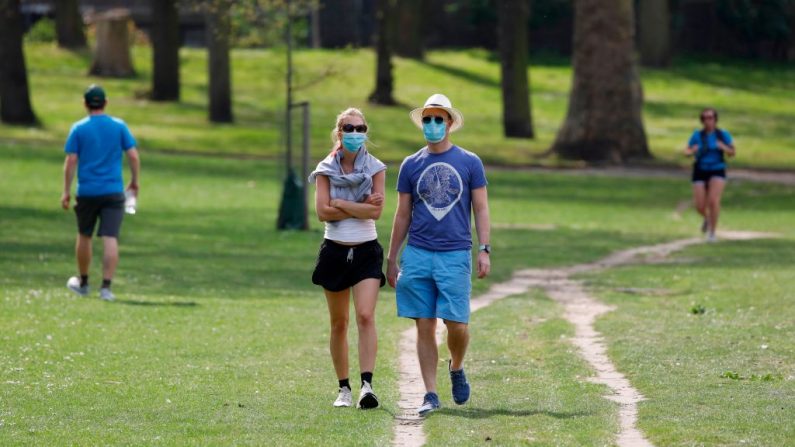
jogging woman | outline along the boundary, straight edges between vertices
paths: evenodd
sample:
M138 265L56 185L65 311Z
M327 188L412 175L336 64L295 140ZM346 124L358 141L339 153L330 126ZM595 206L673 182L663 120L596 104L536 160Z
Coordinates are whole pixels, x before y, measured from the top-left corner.
M316 183L315 205L319 220L325 222L325 233L312 278L314 284L324 287L330 318L330 352L339 383L339 393L333 407L348 407L352 405L352 395L349 375L347 335L350 297L352 292L359 338L358 346L361 377L361 389L357 407L365 409L378 407L379 403L372 387L372 381L377 348L377 338L374 313L379 290L386 282L382 271L383 251L377 240L375 221L380 217L384 203L385 173L386 166L368 152L365 146L368 129L365 118L360 110L350 107L339 114L331 134L333 143L332 151L309 176L309 183Z
M717 226L721 203L721 197L726 183L726 156L732 157L736 153L732 137L729 132L717 127L718 113L715 108L704 108L699 116L703 125L702 129L694 131L684 152L687 156L691 156L695 158L692 177L694 203L697 211L704 219L700 230L707 235L707 241L712 242L716 241L715 233Z

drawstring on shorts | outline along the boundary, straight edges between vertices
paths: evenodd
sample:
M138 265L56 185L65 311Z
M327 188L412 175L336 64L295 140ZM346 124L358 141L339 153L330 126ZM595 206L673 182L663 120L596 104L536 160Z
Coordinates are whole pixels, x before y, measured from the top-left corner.
M349 263L353 261L354 253L354 248L352 247L350 248L349 248L346 260Z

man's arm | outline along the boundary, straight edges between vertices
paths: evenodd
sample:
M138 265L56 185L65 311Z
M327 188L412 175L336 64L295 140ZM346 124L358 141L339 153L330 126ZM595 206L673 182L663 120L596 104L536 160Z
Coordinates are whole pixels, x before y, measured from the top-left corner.
M402 246L406 238L411 221L412 207L412 194L399 192L398 195L398 203L394 218L390 241L389 250L387 258L387 280L390 286L394 288L396 285L397 277L400 270L397 261L397 257Z
M479 244L490 244L490 219L488 203L487 189L485 186L471 191L472 199L472 203L475 219L475 223ZM478 278L483 278L490 273L490 256L488 252L484 251L478 251Z
M126 152L131 173L131 179L127 189L132 190L137 196L139 188L140 162L139 155L137 149L133 147L127 150Z
M71 196L70 194L72 181L73 181L76 169L78 159L77 154L73 153L66 154L64 165L64 187L61 199L61 205L63 209L68 210L70 203Z
M329 202L330 206L340 209L351 216L361 219L372 219L376 220L380 218L384 203L385 177L385 171L382 171L373 176L373 183L372 194L362 203L338 199L333 199Z

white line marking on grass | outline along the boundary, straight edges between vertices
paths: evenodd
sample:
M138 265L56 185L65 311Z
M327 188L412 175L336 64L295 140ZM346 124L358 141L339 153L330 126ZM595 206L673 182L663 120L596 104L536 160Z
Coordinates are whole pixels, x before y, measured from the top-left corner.
M571 342L579 349L581 355L597 373L590 381L608 386L614 393L604 397L619 404L620 430L615 441L621 447L648 446L652 445L637 428L637 403L643 400L643 396L613 364L607 355L602 336L593 326L597 317L614 309L588 294L581 281L571 279L571 275L599 271L618 266L650 263L659 261L671 253L702 242L704 238L690 238L656 245L633 248L617 252L595 262L557 269L529 269L516 271L509 281L494 285L485 293L471 300L472 313L483 308L502 298L527 292L530 288L542 288L550 298L563 305L565 319L575 327L575 335ZM395 419L393 445L404 447L417 447L425 444L425 436L422 425L423 418L417 415L416 409L422 401L425 391L420 372L416 349L416 330L413 326L401 333L398 364L400 395L398 403L400 413ZM776 237L776 235L765 233L727 231L717 233L722 240L745 240ZM442 344L444 325L438 324L436 334L437 344Z

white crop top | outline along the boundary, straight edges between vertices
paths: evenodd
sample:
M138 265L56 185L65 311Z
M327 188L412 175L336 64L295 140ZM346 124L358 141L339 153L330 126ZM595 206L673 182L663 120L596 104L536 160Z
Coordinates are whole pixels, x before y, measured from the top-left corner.
M361 243L377 239L377 235L375 221L371 219L361 219L352 217L343 220L332 222L325 222L325 231L324 238L338 242L351 243Z

